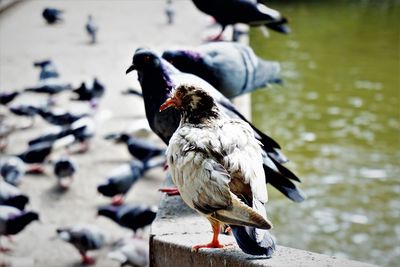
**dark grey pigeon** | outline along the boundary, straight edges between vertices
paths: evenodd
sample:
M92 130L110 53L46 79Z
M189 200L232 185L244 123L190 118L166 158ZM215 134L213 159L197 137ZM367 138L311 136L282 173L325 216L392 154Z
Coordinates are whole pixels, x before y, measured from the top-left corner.
M147 226L151 224L154 220L156 216L157 212L157 207L153 206L141 205L130 205L118 206L109 205L98 208L98 215L104 216L112 220L121 226L130 229L136 233L137 230Z
M132 160L129 164L125 164L113 170L106 180L97 187L98 192L107 197L113 197L112 204L115 205L121 205L125 196L133 185L145 174L145 172L155 167L161 166L164 164L164 160L156 162L153 161L144 163L137 160Z
M171 63L182 72L186 72L194 74L202 78L208 82L221 92L226 97L231 98L255 91L260 88L276 83L282 83L279 77L280 65L277 61L267 61L257 57L252 48L244 44L229 42L211 42L200 46L192 50L168 50L163 53L162 57Z
M93 108L97 107L99 99L104 95L105 90L105 86L101 83L100 84L99 80L95 77L91 86L86 85L85 81L81 83L80 87L77 88L72 91L76 94L76 97L71 99L73 100L78 101L88 101Z
M34 66L40 68L39 80L45 80L51 78L58 78L59 76L59 74L53 61L49 60L44 60L42 61L38 61L34 62Z
M39 220L39 216L38 213L30 211L28 212L22 211L14 207L10 206L0 205L0 239L3 235L6 236L15 235L22 231L27 225L36 220ZM0 245L0 252L9 251L11 249L5 248Z
M288 20L284 17L276 10L270 8L263 4L255 2L251 0L193 0L193 2L199 10L211 16L222 26L222 30L220 34L213 39L217 40L220 39L226 26L238 23L244 23L250 26L265 26L275 31L282 33L289 33L290 29L287 25Z
M20 210L24 210L25 206L29 201L29 197L21 192L18 188L4 181L0 180L0 205L12 206Z
M59 110L55 110L51 111L49 109L45 108L39 108L37 114L38 114L45 120L51 124L59 126L69 126L76 121L84 117L89 116L89 114L75 114L68 112Z
M88 18L88 20L85 26L86 31L89 35L91 39L91 43L93 44L96 43L97 39L98 26L95 23L92 15L89 15Z
M151 159L155 157L165 155L165 149L157 146L151 142L147 140L131 136L125 133L119 134L113 134L106 136L106 139L111 139L118 143L125 143L127 147L130 154L135 158L143 162L144 164Z
M54 8L45 8L42 13L43 18L45 19L48 24L53 24L57 22L62 21L62 19L61 15L63 12L64 11Z
M59 228L56 230L59 238L73 245L79 252L82 258L82 264L86 265L90 265L95 263L95 259L87 255L87 252L91 250L95 250L99 249L103 247L105 243L105 236L103 232L97 227L93 225L75 225L75 226L63 228Z

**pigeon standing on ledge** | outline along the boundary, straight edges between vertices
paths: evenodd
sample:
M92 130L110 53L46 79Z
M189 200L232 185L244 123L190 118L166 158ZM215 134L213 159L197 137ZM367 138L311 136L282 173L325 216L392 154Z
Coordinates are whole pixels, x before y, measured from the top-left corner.
M270 8L263 4L254 2L250 0L193 0L193 2L199 10L213 17L222 27L221 32L215 37L212 39L217 40L221 38L226 26L238 23L244 23L250 26L265 26L275 31L282 33L289 33L290 29L287 25L288 20L284 17L276 10Z
M180 111L181 117L180 125L171 138L167 151L167 160L173 182L177 187L184 202L190 207L206 217L212 225L213 233L213 239L209 244L193 246L193 251L202 248L220 248L224 246L217 241L221 225L229 225L247 227L256 231L254 243L258 245L256 250L249 249L246 243L242 238L238 243L244 252L255 255L262 255L271 256L275 249L274 240L267 230L273 227L267 218L266 211L264 206L268 199L261 148L250 126L243 121L228 118L221 113L213 98L206 92L198 87L182 85L176 88L171 97L160 106L160 113L171 106Z
M152 130L167 144L175 131L179 127L180 117L179 112L174 109L169 109L159 114L159 107L169 96L173 88L180 84L188 84L195 85L207 90L215 100L222 113L231 118L240 119L250 124L258 140L262 143L263 147L262 153L263 157L264 165L263 165L267 183L269 183L293 201L300 202L304 200L303 193L291 180L300 182L299 178L289 170L282 165L287 161L286 157L281 153L279 144L274 140L263 133L245 119L230 101L208 83L195 75L181 72L166 61L147 49L140 48L134 53L132 65L125 71L128 73L133 70L138 70L138 78L142 88L147 119Z
M213 42L204 44L192 50L168 50L163 53L162 57L168 61L181 71L194 74L200 77L208 82L217 89L225 96L229 98L233 98L243 94L252 92L260 88L276 83L280 83L283 81L279 78L280 64L275 61L266 61L256 56L252 48L244 44L229 42Z

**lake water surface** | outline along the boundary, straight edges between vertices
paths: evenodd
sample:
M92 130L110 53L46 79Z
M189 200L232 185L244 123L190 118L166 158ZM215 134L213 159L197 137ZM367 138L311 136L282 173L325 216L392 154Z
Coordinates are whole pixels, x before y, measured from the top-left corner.
M399 266L400 260L400 40L400 1L301 1L276 1L269 4L289 17L292 32L288 37L270 32L270 38L264 38L258 29L251 30L251 45L259 56L280 61L282 65L284 84L254 93L252 97L253 105L253 122L283 145L283 152L292 160L286 165L302 178L300 186L309 198L302 204L292 203L274 189L270 188L269 216L275 226L274 232L279 244L386 266Z

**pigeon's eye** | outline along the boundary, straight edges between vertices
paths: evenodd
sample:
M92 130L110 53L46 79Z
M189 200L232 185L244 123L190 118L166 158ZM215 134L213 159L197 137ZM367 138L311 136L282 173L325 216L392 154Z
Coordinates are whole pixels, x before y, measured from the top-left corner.
M149 56L145 56L144 58L144 62L147 63L151 62L150 61L150 57Z

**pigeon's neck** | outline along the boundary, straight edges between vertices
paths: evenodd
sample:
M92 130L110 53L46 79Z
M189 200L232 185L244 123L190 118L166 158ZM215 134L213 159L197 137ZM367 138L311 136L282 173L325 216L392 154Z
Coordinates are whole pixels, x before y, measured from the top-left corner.
M205 110L203 109L182 110L181 113L181 124L207 125L211 124L212 121L217 120L221 118L221 115L218 108L214 105L213 108Z
M171 91L174 86L166 70L161 67L155 69L150 72L142 72L144 71L139 72L139 81L141 85L142 89L143 96L146 104L152 104L157 107L157 112L159 107L169 96Z

